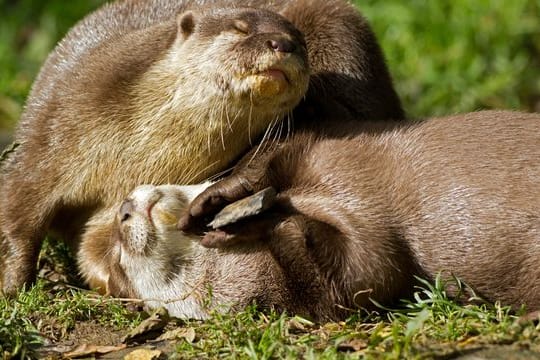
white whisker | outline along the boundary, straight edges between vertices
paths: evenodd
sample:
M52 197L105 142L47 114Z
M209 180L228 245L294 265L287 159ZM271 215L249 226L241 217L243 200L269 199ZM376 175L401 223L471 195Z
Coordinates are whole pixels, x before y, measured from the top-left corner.
M187 180L186 184L190 184L194 182L195 180L199 178L201 174L205 172L209 169L215 166L219 161L220 160L216 160L209 165L200 170L194 174L191 178Z
M224 110L225 106L223 105L225 102L226 101L222 101L221 112L220 119L220 133L221 137L222 149L224 150L226 149L225 145L224 132L223 128L224 116Z
M251 123L252 119L253 103L253 92L250 88L250 103L248 119L248 134L249 144L251 148L253 145L251 135Z

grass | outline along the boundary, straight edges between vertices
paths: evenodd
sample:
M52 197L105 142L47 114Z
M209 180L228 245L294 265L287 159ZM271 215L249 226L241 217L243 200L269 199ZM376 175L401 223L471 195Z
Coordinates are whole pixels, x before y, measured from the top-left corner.
M388 312L354 313L346 321L335 323L315 324L306 319L275 313L264 314L251 307L240 313L232 315L214 314L208 321L174 321L173 325L187 329L193 329L195 333L194 339L178 341L168 355L172 358L229 358L246 359L299 358L314 359L359 358L392 359L437 358L444 359L495 346L498 354L540 351L540 324L532 321L521 321L518 315L513 315L507 307L476 302L460 305L447 296L444 283L438 279L434 284L423 281L413 300L405 302L402 308ZM0 351L17 357L36 356L39 346L53 338L61 339L79 322L91 321L118 329L132 328L139 323L142 316L127 309L115 301L96 297L88 293L67 288L52 293L45 288L47 282L41 281L28 292L21 293L15 301L3 300L0 304ZM102 335L107 336L106 328L99 328Z
M23 291L14 299L0 299L0 353L10 357L33 358L40 347L48 342L55 341L66 337L68 333L74 329L77 323L88 321L121 329L136 323L140 320L139 314L131 312L118 301L97 296L95 294L69 287L58 286L50 287L51 283L41 279L28 291Z
M540 3L536 0L494 1L480 0L475 2L460 0L445 3L414 0L408 2L365 0L356 2L373 26L383 48L398 91L410 116L417 117L471 111L486 107L540 110ZM499 305L476 304L460 305L448 298L441 281L432 284L424 282L415 299L405 303L402 309L388 312L352 314L346 322L314 324L304 319L276 313L260 314L254 307L236 315L215 315L206 322L180 322L176 325L196 329L195 341L180 341L170 356L179 358L208 358L229 357L243 359L294 358L322 359L353 358L393 359L402 358L448 358L480 348L506 344L514 352L540 349L539 323L521 321L506 308ZM40 280L34 287L11 300L0 299L0 354L5 358L32 358L45 345L68 338L82 322L98 324L104 336L136 326L144 315L116 301L98 297L89 292ZM0 130L11 130L19 117L32 81L49 51L75 21L100 4L103 0L73 1L51 0L47 2L0 0ZM45 267L66 256L62 248L50 247Z
M13 299L0 298L0 353L7 357L34 358L38 349L44 344L57 341L66 337L80 322L91 322L117 329L121 329L138 324L141 319L141 313L134 312L117 300L99 296L91 291L84 290L68 285L58 277L51 281L42 277L27 291L22 291ZM49 278L56 276L64 277L74 268L74 264L64 244L49 240L40 256L40 262L41 274L47 274ZM64 280L74 281L69 276Z
M446 358L489 345L512 344L525 348L537 348L540 344L537 333L540 328L532 322L519 322L517 316L511 314L509 309L499 305L479 304L459 305L448 297L444 289L445 284L438 279L434 284L423 281L413 301L405 302L403 309L389 312L373 313L356 313L344 322L317 325L298 317L289 317L283 314L261 314L251 308L236 316L216 315L207 322L191 324L197 329L199 340L193 343L183 342L175 350L186 357L211 358L225 357L252 359L288 358L326 359L363 357L387 359L410 358Z
M528 110L539 109L540 91L540 28L537 23L540 16L540 3L536 0L517 0L511 3L503 0L456 1L445 3L431 1L413 0L407 2L366 0L357 2L373 26L382 44L399 93L407 109L412 116L428 116L469 111L485 108L507 108Z

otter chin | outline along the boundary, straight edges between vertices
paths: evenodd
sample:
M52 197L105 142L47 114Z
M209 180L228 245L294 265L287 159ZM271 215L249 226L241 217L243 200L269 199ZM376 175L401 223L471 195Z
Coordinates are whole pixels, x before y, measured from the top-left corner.
M262 97L273 97L278 95L284 92L290 85L290 83L285 74L282 70L274 69L269 69L250 76L246 80L250 82L250 86L253 90L257 94Z

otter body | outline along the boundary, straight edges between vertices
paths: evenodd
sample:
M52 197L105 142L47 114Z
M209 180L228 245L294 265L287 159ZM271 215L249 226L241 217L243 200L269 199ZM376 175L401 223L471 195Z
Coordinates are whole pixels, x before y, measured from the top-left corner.
M43 236L52 231L69 241L79 253L80 272L91 287L102 287L107 281L102 264L103 250L107 249L116 203L138 184L196 183L225 169L267 131L293 112L298 127L324 124L329 113L338 111L352 117L400 118L403 114L376 41L367 24L352 6L342 1L275 1L268 5L263 1L217 1L128 0L105 5L75 26L52 52L35 82L15 136L15 142L21 144L3 166L0 184L0 216L2 259L2 290L9 295L34 278L37 257ZM314 119L305 115L316 113Z
M191 219L182 221L185 229L199 217L220 206L271 185L278 191L276 203L265 213L205 234L202 244L222 249L204 249L193 236L188 239L189 247L176 251L184 256L182 260L165 255L181 242L166 236L158 236L142 250L129 248L133 238L124 230L133 226L130 217L117 221L116 244L117 259L109 259L120 275L111 276L112 286L117 280L124 292L144 298L149 296L155 285L134 283L134 277L143 277L137 262L150 257L179 265L174 273L186 277L207 280L205 285L216 286L215 301L244 305L255 299L265 306L271 306L323 320L342 318L347 314L342 308L371 307L370 297L385 306L411 295L416 276L432 279L440 273L444 276L455 275L469 285L482 298L518 308L523 304L530 310L540 310L540 146L540 115L508 112L486 111L367 131L356 124L342 125L344 137L305 133L297 135L274 150L267 162L231 176L207 188L190 204ZM160 285L167 286L169 294L161 299L168 300L193 288L193 281L183 282L168 274ZM243 255L241 261L215 265L212 278L200 277L205 261ZM259 289L273 283L267 297L248 289ZM235 296L222 297L225 289Z

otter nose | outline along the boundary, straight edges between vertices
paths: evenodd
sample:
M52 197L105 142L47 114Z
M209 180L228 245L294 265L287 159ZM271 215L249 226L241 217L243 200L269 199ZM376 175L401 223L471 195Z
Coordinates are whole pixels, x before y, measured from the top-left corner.
M267 43L268 47L273 50L277 52L291 53L295 51L296 47L295 43L292 41L284 37L276 37L276 38L268 40Z
M134 210L134 205L132 200L128 199L122 203L122 204L120 208L119 215L122 223L123 222L127 220L131 217Z

